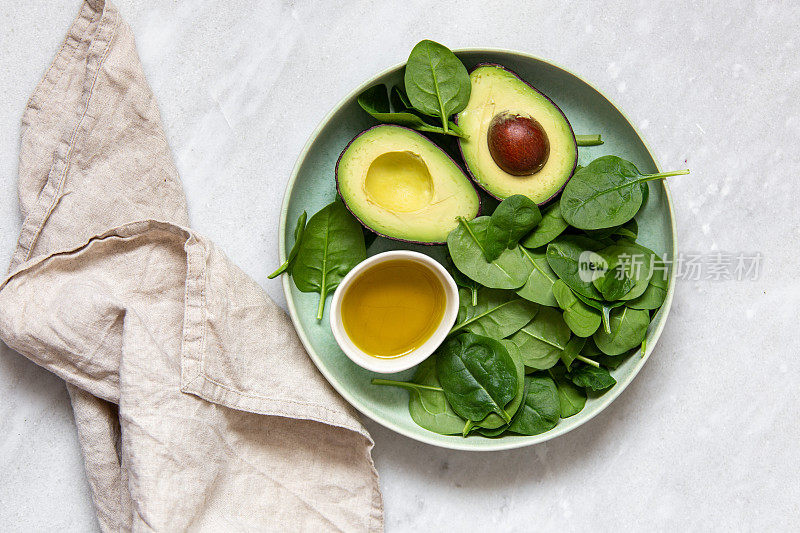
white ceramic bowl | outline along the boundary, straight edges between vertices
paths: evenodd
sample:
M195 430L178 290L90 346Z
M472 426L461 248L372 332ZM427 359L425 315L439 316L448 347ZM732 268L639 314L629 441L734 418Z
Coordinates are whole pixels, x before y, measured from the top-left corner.
M459 299L457 286L452 277L439 262L426 255L413 251L395 250L381 253L370 257L355 266L344 278L334 293L330 310L330 323L333 335L339 346L352 361L365 369L379 373L394 373L408 369L422 362L434 352L444 340L457 319ZM367 354L361 350L351 341L344 328L341 313L341 304L343 296L356 277L366 270L376 265L390 260L408 260L418 262L429 268L436 276L444 288L446 300L444 314L441 322L431 337L421 346L407 354L396 358L378 358Z

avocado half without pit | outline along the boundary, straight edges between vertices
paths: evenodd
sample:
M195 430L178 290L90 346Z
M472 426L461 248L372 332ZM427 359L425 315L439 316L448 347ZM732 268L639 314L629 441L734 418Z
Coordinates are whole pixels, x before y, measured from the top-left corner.
M515 194L523 194L539 204L544 204L560 192L572 175L577 163L577 145L572 128L561 109L545 95L504 67L497 65L480 65L470 73L471 93L467 107L457 115L457 121L467 138L459 138L459 146L468 170L476 184L499 200Z
M340 155L336 168L336 180L339 193L346 206L361 223L378 234L393 239L428 244L444 243L450 231L456 227L458 216L470 220L478 214L480 206L479 195L468 178L446 153L421 134L403 127L391 125L380 125L361 133L352 140Z

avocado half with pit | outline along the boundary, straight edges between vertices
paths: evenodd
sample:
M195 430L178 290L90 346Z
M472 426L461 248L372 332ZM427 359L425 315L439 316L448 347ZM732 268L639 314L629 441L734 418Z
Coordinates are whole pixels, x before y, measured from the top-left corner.
M468 137L458 141L465 162L474 182L499 200L515 194L523 194L539 204L545 203L560 192L572 175L577 163L577 144L572 128L561 109L545 95L501 65L480 65L470 73L471 95L467 106L457 117L458 124Z
M428 244L444 244L450 231L458 225L458 216L471 221L480 210L479 196L471 182L458 165L442 150L421 134L403 127L391 125L379 125L363 132L354 138L340 155L336 168L336 178L338 191L346 206L362 224L382 236L398 240Z

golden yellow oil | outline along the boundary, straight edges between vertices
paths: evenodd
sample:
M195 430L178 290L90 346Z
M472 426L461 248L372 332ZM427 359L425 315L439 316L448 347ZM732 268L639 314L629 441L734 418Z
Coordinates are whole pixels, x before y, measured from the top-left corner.
M397 259L384 262L367 269L355 278L342 297L341 311L344 329L351 340L359 349L372 356L382 358L394 358L407 354L425 343L434 333L443 318L446 302L444 287L434 272L424 264L411 260Z

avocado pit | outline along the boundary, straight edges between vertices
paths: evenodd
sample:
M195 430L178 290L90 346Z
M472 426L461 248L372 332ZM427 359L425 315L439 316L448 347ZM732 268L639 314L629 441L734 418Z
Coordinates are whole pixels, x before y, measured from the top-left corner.
M433 179L426 163L419 155L410 151L393 151L381 154L373 160L368 169L364 183L364 189L368 197L372 202L389 211L402 213L416 211L423 208L431 203L433 196Z
M548 159L550 151L549 140L541 124L532 117L504 112L494 115L487 132L487 138L489 151L495 163L503 170L509 174L516 176L525 176L534 174L543 168Z

